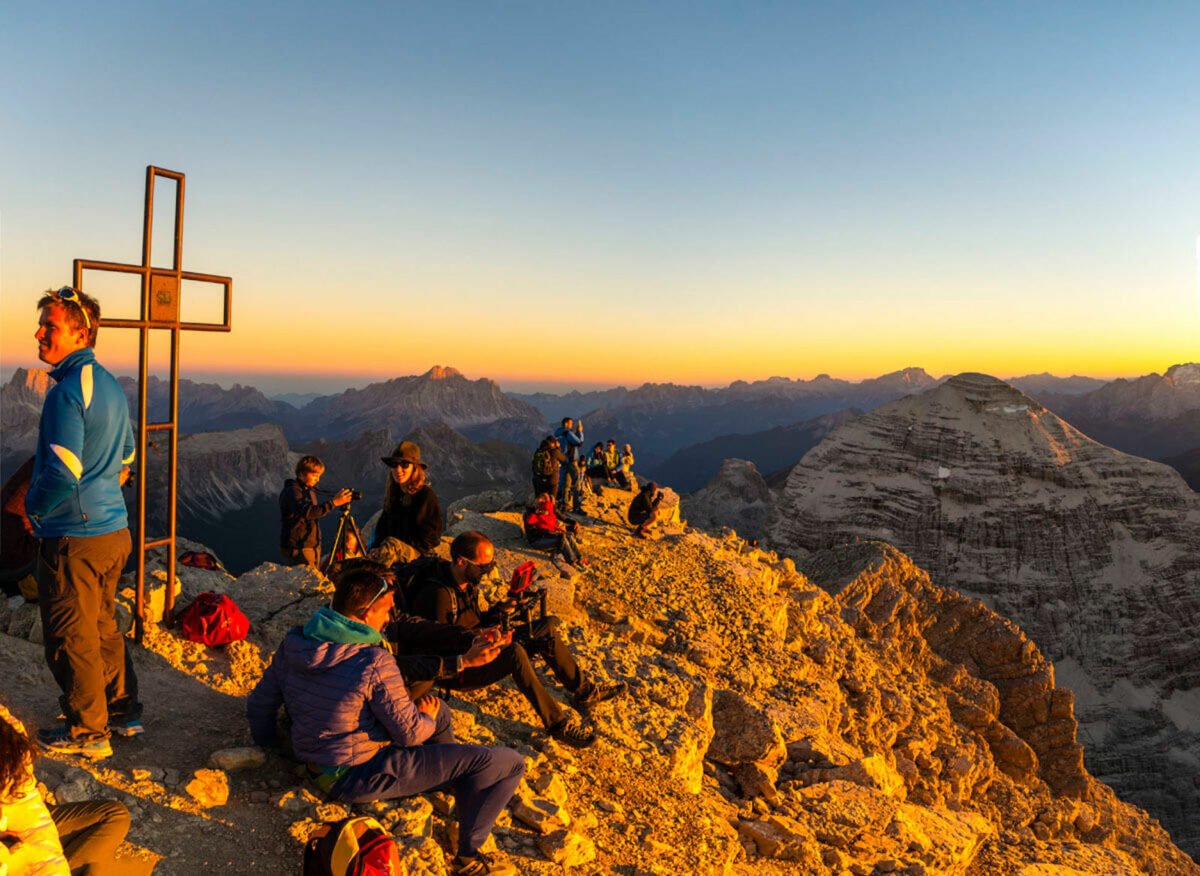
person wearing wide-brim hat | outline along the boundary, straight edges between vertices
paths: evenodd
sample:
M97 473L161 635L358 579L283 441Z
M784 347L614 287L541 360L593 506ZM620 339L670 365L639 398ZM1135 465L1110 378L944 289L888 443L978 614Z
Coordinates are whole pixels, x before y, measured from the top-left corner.
M374 531L371 546L381 561L387 564L410 561L420 556L435 553L443 528L442 512L436 494L426 482L427 463L422 462L420 447L413 442L403 441L395 447L390 455L380 458L389 471L382 512Z

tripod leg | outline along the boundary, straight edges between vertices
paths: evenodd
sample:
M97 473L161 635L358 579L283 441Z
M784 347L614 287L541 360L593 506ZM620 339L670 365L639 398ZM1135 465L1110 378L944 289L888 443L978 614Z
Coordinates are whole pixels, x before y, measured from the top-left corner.
M349 516L348 504L347 510L343 511L340 517L338 529L332 546L329 552L328 557L321 569L322 574L327 574L335 556L339 550L343 540L346 527L346 521Z

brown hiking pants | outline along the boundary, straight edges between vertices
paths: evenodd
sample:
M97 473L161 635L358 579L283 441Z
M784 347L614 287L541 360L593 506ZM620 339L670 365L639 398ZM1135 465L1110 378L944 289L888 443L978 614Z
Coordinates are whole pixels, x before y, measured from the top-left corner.
M113 533L87 537L58 537L42 539L39 546L37 576L46 661L64 696L60 699L72 737L82 740L108 737L109 703L127 717L140 718L132 664L126 660L124 639L117 629L115 618L115 591L120 574L132 548L128 528Z
M72 875L85 874L89 876L123 876L148 873L151 868L138 859L117 859L115 856L130 827L130 815L123 803L107 800L91 800L85 802L50 806L49 812L60 838L65 856Z

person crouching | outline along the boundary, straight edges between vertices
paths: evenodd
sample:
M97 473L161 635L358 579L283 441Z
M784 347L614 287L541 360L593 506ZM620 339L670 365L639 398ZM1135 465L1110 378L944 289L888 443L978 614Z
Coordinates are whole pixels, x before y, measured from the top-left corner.
M273 746L278 708L283 704L292 720L291 743L296 756L307 763L315 784L333 800L353 803L405 797L446 786L453 787L459 816L459 845L451 872L473 876L515 873L509 864L494 861L479 850L524 775L524 758L509 748L459 744L454 737L449 708L431 694L412 701L395 658L382 645L381 632L391 613L395 595L384 578L367 568L357 568L343 574L337 582L331 607L319 609L305 625L289 631L247 701L247 715L256 745Z

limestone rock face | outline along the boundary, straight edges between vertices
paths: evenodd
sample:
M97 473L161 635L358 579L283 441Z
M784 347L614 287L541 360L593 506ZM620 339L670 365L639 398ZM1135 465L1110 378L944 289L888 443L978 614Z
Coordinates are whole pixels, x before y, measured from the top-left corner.
M0 414L3 420L3 428L0 432L0 458L2 462L2 474L5 479L30 456L36 452L38 428L42 406L51 381L46 370L17 368L8 383L0 388Z
M1035 668L1024 664L1014 639L1012 654L996 651L980 663L985 609L961 609L933 626L934 646L993 684L1000 699L999 713L983 702L971 701L955 707L985 732L1004 769L1017 777L1034 768L1027 745L1046 768L1044 752L1075 750L1058 718L1069 712L1067 691L1049 693L1055 678L1072 691L1092 771L1163 821L1185 849L1200 850L1200 640L1195 635L1195 618L1200 610L1200 499L1172 469L1101 446L1014 388L983 374L962 374L929 392L890 403L835 431L792 470L783 489L771 544L796 556L863 538L881 538L905 551L941 585L979 596L1017 622L1055 663ZM986 717L996 717L1024 741L994 739ZM1078 769L1074 765L1046 781L1064 791L1077 782ZM1028 718L1005 721L1015 707ZM1020 726L1032 719L1042 730Z
M765 481L753 463L738 459L726 459L722 464L720 470L704 488L683 498L681 502L681 515L695 526L718 530L725 526L731 527L747 539L762 539L774 523L775 499Z

